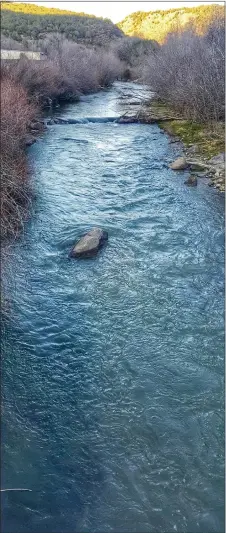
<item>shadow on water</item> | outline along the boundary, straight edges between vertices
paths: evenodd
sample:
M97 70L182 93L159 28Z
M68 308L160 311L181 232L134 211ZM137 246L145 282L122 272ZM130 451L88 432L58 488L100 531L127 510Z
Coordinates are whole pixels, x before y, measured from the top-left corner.
M88 415L80 400L82 381L84 387L84 377L89 385L91 378L83 362L86 356L86 351L69 345L57 346L57 357L65 359L66 351L70 352L70 357L74 359L74 363L64 363L71 368L67 373L68 388L66 394L61 392L58 397L57 387L51 391L51 379L56 382L61 380L59 373L51 377L43 371L43 367L48 366L48 351L39 352L38 347L30 345L26 332L16 329L13 332L12 325L5 332L6 339L10 334L10 346L6 344L3 353L5 359L3 378L7 374L7 382L3 388L3 409L2 442L8 443L1 456L5 466L2 472L2 486L8 486L10 477L14 487L29 488L33 492L14 492L2 493L3 531L31 532L42 531L71 531L86 531L86 520L89 513L95 516L95 501L104 482L104 474L101 455L95 451L96 440L95 436L98 419ZM15 375L17 376L16 397L12 392L14 388ZM25 372L29 377L29 387L25 376ZM62 486L59 481L61 477L65 479ZM57 345L57 336L54 341Z

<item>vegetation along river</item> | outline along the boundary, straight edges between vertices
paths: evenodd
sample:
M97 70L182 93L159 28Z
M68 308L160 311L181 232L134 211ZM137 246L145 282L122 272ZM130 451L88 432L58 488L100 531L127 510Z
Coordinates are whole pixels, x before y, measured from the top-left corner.
M8 266L8 288L13 304L2 339L3 346L2 483L3 488L28 488L31 492L1 492L3 533L142 532L165 533L174 531L189 533L224 532L224 398L223 387L224 365L224 206L222 196L200 180L197 188L190 188L183 185L188 172L173 172L167 165L181 152L155 124L117 124L107 118L120 116L119 99L127 93L147 94L145 87L117 82L112 89L84 97L79 104L69 104L61 113L62 118L82 119L81 123L52 125L39 141L28 150L34 166L35 199L33 215L26 225L25 234L13 245ZM109 231L109 243L95 259L78 260L68 259L68 252L79 237L95 225ZM96 121L83 120L95 117Z

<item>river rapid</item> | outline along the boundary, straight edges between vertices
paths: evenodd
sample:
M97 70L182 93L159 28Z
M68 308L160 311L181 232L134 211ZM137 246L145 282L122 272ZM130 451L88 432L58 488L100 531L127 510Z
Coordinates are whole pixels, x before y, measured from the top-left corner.
M181 146L171 143L156 125L115 123L112 119L123 113L120 97L130 94L147 97L147 88L130 83L117 82L111 89L82 98L80 103L67 105L59 114L62 118L82 119L79 124L53 124L39 141L28 150L34 169L35 200L31 219L26 224L25 233L13 246L8 262L8 292L13 304L2 335L2 488L28 488L31 492L1 492L3 533L174 533L224 533L224 203L220 194L200 180L196 189L184 186L187 172L174 172L168 168L168 163L181 154ZM109 231L109 243L95 259L68 260L68 252L77 239L95 225Z

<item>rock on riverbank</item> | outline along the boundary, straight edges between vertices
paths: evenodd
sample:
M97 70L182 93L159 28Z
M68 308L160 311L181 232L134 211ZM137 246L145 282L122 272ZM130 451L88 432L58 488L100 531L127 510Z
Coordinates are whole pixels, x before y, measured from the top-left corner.
M225 154L221 153L206 161L204 161L200 158L193 159L191 160L184 157L179 158L169 165L171 169L176 170L180 170L189 169L192 171L199 172L199 177L205 177L210 179L209 185L219 189L221 191L225 191ZM188 185L197 185L197 177L191 175L189 179L186 183Z
M47 129L43 118L43 120L37 120L39 119L36 120L31 122L29 126L29 130L27 135L25 139L25 146L29 147L30 146L36 142L41 133L42 133Z
M188 164L185 158L184 157L180 157L170 164L170 168L173 170L183 170L187 168L188 166Z
M188 163L187 168L199 172L198 177L205 177L209 179L209 185L214 187L223 192L225 191L225 153L223 152L225 145L224 125L222 121L212 124L200 124L186 120L178 113L157 99L152 99L148 106L142 108L138 114L139 122L156 123L170 136L173 142L181 141L184 145L183 152L183 157ZM182 170L182 168L174 168L174 170Z

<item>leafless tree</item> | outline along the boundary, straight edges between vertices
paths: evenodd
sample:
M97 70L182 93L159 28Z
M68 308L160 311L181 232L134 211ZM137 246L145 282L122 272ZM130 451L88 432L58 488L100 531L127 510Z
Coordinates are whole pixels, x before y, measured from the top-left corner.
M169 35L165 43L155 53L150 55L146 63L143 75L145 79L162 100L169 103L184 115L188 119L204 121L216 120L220 120L224 118L224 89L225 83L224 60L224 29L221 24L214 21L205 36L200 36L195 33L192 28L182 31L178 31Z

